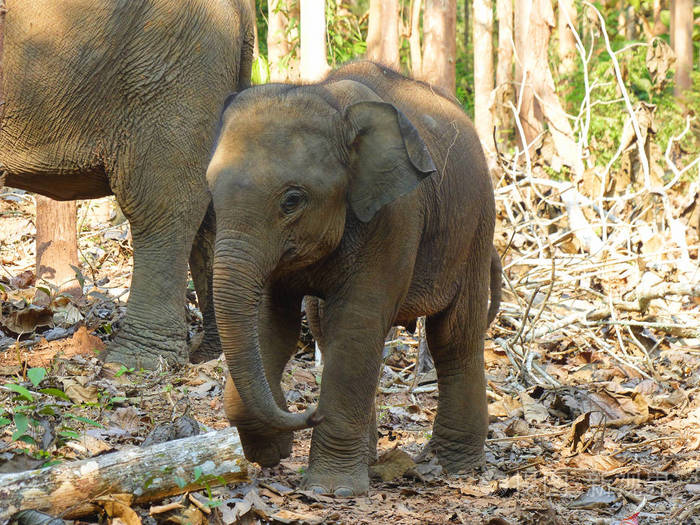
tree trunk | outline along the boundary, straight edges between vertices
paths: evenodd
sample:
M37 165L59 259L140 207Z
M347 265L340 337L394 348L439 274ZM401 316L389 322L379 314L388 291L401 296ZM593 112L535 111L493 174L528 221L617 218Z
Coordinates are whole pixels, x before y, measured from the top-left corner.
M636 13L634 6L626 6L620 16L621 21L624 20L624 33L625 39L629 41L637 39Z
M496 73L496 85L509 84L513 81L513 0L497 0L498 36L498 59Z
M293 79L293 73L290 69L290 61L291 45L287 34L289 7L289 3L284 0L268 0L268 31L267 38L268 60L271 82L284 82Z
M572 74L576 69L576 43L574 35L568 22L575 24L577 15L575 5L573 0L559 0L558 5L558 18L559 56L560 60L559 69L559 75L566 76Z
M399 11L398 0L370 0L367 43L367 58L399 71L399 37L398 33Z
M469 46L470 24L470 14L471 8L469 0L464 0L464 33L463 35L465 52Z
M493 110L492 114L496 121L494 125L499 131L497 141L508 139L514 124L512 111L506 102L515 102L513 83L513 56L514 52L513 17L513 0L497 0L496 10L498 21L498 58L496 72L496 91L492 97Z
M49 198L37 195L36 200L36 271L37 281L44 280L58 287L61 291L69 293L76 298L82 296L82 290L75 277L75 271L71 266L79 266L77 247L77 229L76 225L77 209L75 201L56 201Z
M674 92L675 97L682 96L683 92L691 88L692 84L690 74L692 70L693 62L693 44L692 40L693 24L693 0L671 0L671 11L673 15L672 35L673 49L676 56L674 81L675 79Z
M456 0L426 0L423 19L424 37L424 48L422 64L422 79L429 83L440 87L450 94L455 94L456 72L455 68L456 56Z
M529 20L527 24L527 33L522 36L522 47L519 55L523 63L522 80L524 86L520 103L520 118L524 134L521 138L521 145L530 145L543 130L545 119L549 122L549 130L555 146L556 156L553 160L554 166L565 164L571 167L576 177L583 176L583 166L568 118L562 107L555 90L554 81L548 64L548 50L551 31L554 26L554 14L552 9L551 0L530 0L529 5Z
M82 460L66 462L47 468L0 475L0 522L9 519L16 511L32 509L71 519L89 514L97 510L91 501L98 497L113 494L134 494L136 503L145 503L182 493L247 479L247 466L238 434L234 427L223 430L135 449L129 449Z
M529 27L530 14L532 7L533 0L514 0L514 30L515 48L518 58L515 62L515 76L516 86L519 90L523 75L523 66L526 38Z
M665 26L661 20L662 2L661 0L653 0L652 13L652 23L650 23L648 19L642 16L641 20L646 38L650 40L663 34L666 30Z
M305 82L315 82L322 79L329 71L326 54L326 32L325 9L325 0L300 0L300 72L301 80Z
M422 7L422 0L412 0L411 7L410 33L409 38L409 43L412 74L414 78L421 78L422 74L422 53L420 33L420 19Z
M495 151L493 140L493 121L490 109L490 102L491 94L494 88L493 51L492 39L493 25L492 0L474 0L473 26L474 58L474 122L477 133L481 141L488 159L492 159Z

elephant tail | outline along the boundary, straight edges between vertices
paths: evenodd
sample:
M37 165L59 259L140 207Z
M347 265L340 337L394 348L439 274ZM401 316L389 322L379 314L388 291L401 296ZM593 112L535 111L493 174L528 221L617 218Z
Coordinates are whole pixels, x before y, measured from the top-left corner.
M254 61L255 25L255 14L250 8L248 2L239 2L243 9L241 13L241 32L242 40L240 53L238 85L236 87L238 92L251 86L253 61Z
M500 306L501 298L501 289L502 283L501 276L502 268L500 258L495 248L493 248L491 257L490 270L490 302L487 319L487 326L491 324L497 315Z

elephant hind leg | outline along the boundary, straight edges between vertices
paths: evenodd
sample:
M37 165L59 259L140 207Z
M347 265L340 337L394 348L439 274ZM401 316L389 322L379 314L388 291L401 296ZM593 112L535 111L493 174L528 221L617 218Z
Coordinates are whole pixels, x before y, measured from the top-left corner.
M484 445L488 423L483 352L483 341L485 332L488 301L488 267L484 265L484 269L478 269L464 279L460 292L451 306L443 312L427 318L426 327L427 342L437 370L439 391L438 413L434 422L433 433L427 450L435 452L441 465L449 472L457 472L481 465L484 460Z
M203 317L204 335L200 344L195 348L190 349L190 362L198 363L217 358L221 354L222 350L216 323L213 301L212 285L213 273L213 255L215 239L215 216L212 204L210 203L203 221L196 235L189 260L190 267L198 300L198 304Z

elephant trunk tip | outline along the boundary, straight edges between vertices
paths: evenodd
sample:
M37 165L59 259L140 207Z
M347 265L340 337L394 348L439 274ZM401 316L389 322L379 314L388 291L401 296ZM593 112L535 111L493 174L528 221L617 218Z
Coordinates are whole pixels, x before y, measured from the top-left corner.
M324 416L317 411L317 407L313 406L307 409L304 414L306 418L306 420L308 427L314 427L320 424L324 420Z
M276 423L278 424L273 423L274 426L283 431L292 431L315 427L324 420L324 416L318 413L316 406L311 406L303 413L284 413L284 418Z

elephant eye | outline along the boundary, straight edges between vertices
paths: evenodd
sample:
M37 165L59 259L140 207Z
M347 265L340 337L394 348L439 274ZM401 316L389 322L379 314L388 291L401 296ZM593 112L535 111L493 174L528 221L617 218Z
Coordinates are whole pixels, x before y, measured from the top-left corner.
M298 188L292 188L285 193L281 203L281 208L284 214L291 214L302 206L306 201L306 195L304 191Z

